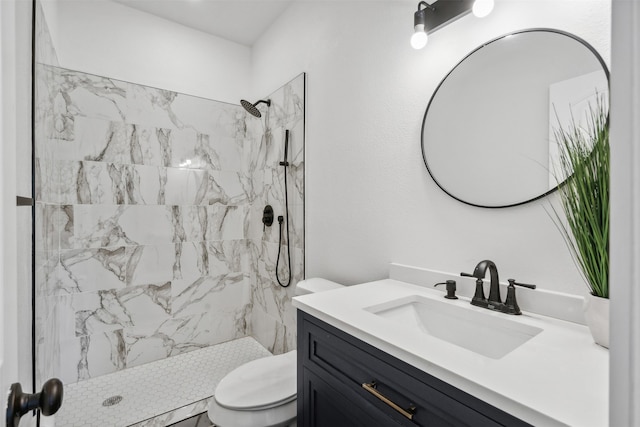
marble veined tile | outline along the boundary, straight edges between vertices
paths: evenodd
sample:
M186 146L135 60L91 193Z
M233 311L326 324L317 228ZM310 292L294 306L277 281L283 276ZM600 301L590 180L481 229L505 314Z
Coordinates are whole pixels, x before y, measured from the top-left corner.
M99 162L84 162L60 161L57 166L60 171L59 192L59 202L67 204L126 204L126 184L123 180L123 171L126 166Z
M198 205L207 204L205 200L208 191L209 181L209 177L206 170L201 170L181 168L168 168L166 182L164 190L164 203L171 205Z
M185 125L180 118L173 112L173 102L181 95L176 92L129 83L128 86L127 103L128 109L127 122L147 126L170 129L183 129Z
M61 234L68 230L69 220L72 224L72 211L70 211L69 206L54 205L36 202L35 209L35 229L33 230L36 240L36 247L38 251L45 252L58 251L61 244Z
M236 206L214 205L206 207L207 217L207 225L206 229L205 240L209 241L228 240L238 240L244 238L244 225L248 211L247 206Z
M43 159L43 158L36 157L34 167L34 179L35 195L36 201L46 203L60 203L60 186L59 184L61 172L58 168L58 163L53 161Z
M214 205L212 204L234 205L238 205L246 203L251 199L251 195L247 191L251 188L249 184L250 178L242 173L225 171L210 171L208 174L208 181L207 190L203 200L203 204Z
M182 290L174 293L172 300L172 314L175 316L183 316L191 314L205 313L210 311L219 312L234 311L242 307L247 301L248 294L246 290L248 287L248 281L243 272L233 272L230 273L198 278L197 280L179 284L180 280L173 283L177 286L181 286Z
M289 128L294 128L298 123L302 123L304 119L304 75L300 75L286 84L281 88L270 95L272 102L269 112L270 125L274 127L285 126Z
M207 242L185 242L176 244L176 263L174 267L174 276L173 274L174 283L181 283L184 281L193 281L202 277L209 275L209 252ZM212 274L223 274L229 270L225 268L223 271L213 271Z
M276 318L265 312L258 306L251 311L251 322L253 326L252 336L273 354L281 354L287 352L296 348L296 326L291 327L284 324Z
M179 267L179 247L175 244L168 244L166 245L158 245L136 246L127 265L127 284L134 285L149 283L159 283L173 280Z
M233 277L239 273L246 272L250 257L248 253L246 240L236 240L234 241L202 242L187 242L176 245L177 262L174 266L174 281L177 287L175 292L181 292L188 285L204 277L212 277L223 278L228 276Z
M125 245L129 246L136 245L167 243L171 242L171 220L170 209L164 206L101 205L97 204L90 205L73 205L73 213L72 236L68 240L68 248L95 248Z
M134 125L128 125L131 130L131 136L129 141L130 157L130 162L134 164L141 164L153 166L171 166L171 155L174 144L174 131L168 129L156 128L132 124Z
M121 121L125 120L126 112L127 85L120 81L61 68L38 64L39 73L46 82L47 93L42 93L42 98L38 100L38 108L53 110L51 137L55 137L62 130L60 120L73 120L75 116L90 117Z
M96 118L84 117L75 117L74 122L75 137L71 140L58 140L56 147L56 155L59 160L83 160L97 162L103 162L123 164L131 163L130 158L130 143L132 128L121 121L114 121Z
M159 202L164 191L164 169L155 166L129 165L114 163L83 161L59 161L58 166L60 171L59 202L67 204L94 204L111 205L134 204L146 204L151 205L164 204Z
M61 349L61 358L63 362L57 375L64 383L66 393L66 386L75 383L115 372L126 368L126 361L124 357L124 352L117 349L124 349L124 343L121 330L116 330L90 335L63 339Z
M238 105L227 104L165 90L133 84L129 84L127 95L128 115L127 122L148 126L177 130L190 129L203 134L221 133L225 135L234 136L238 130L244 126L244 115L237 113L244 110Z
M242 160L243 140L234 136L226 135L219 132L212 134L208 134L198 133L190 129L176 130L172 132L173 142L172 146L170 166L193 169L223 170L230 171L238 171L242 170Z
M65 348L64 337L73 337L75 325L72 306L72 298L68 296L53 297L42 295L36 295L36 323L39 327L36 336L36 358L38 362L36 368L36 377L40 384L50 377L54 377L60 374L62 361L66 362L61 350Z
M212 102L207 99L183 95L177 98L173 105L174 111L182 120L186 127L194 129L201 133L213 135L228 136L235 136L245 125L246 116L243 108L239 105L217 102Z
M131 123L170 129L190 129L203 134L210 134L218 132L234 136L238 128L244 126L244 115L237 114L243 109L238 105L226 104L201 98L159 89L130 84L128 88L128 115L127 120Z
M98 204L107 205L134 204L157 205L239 205L247 203L251 196L250 179L241 173L224 171L211 171L177 168L159 168L151 166L122 165L98 162L64 162L60 163L62 185L52 193L59 194L57 202L67 204Z
M61 251L59 264L56 268L55 282L48 284L49 292L55 294L87 292L100 290L121 288L127 286L128 277L127 273L128 265L134 253L133 247L118 247L73 250Z
M227 241L207 242L208 256L208 266L210 274L216 271L225 271L225 269L231 271L247 271L249 260L248 241L244 240Z
M82 117L75 117L74 122L75 136L73 140L57 140L56 150L57 158L63 160L92 161L123 164L131 164L153 166L171 166L172 149L176 145L184 142L184 137L176 141L175 136L177 131L117 121ZM191 133L194 141L196 137L195 132L185 131L181 134Z
M278 245L264 242L259 248L257 263L257 282L252 288L252 295L251 300L253 304L261 306L264 311L284 322L291 300L294 295L295 286L290 286L286 288L282 287L278 284L277 278L278 276L281 282L285 283L289 276L288 267L288 258L285 246L281 247L280 259L277 277L275 268L277 261ZM291 253L292 270L291 283L293 284L302 279L303 262L302 257L302 251L292 248Z
M215 204L232 205L246 204L251 197L250 178L239 172L178 168L168 168L140 165L125 165L113 163L81 161L60 161L57 168L60 172L59 185L49 190L56 202L67 204L96 204L109 205L134 204L157 205L211 205Z
M126 288L93 292L86 292L75 295L73 301L76 319L76 336L91 335L101 332L118 330L139 325L150 325L155 328L170 317L171 309L171 281L163 284L156 284L126 287Z
M230 307L222 312L211 311L183 317L176 317L168 319L155 329L147 326L127 328L123 330L126 347L127 368L171 356L174 356L245 336L247 320L246 307L242 307L234 309Z

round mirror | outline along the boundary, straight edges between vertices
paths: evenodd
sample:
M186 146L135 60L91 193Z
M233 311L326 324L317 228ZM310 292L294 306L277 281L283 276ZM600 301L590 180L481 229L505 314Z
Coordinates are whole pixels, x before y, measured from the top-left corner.
M543 29L532 29L509 34L484 44L469 54L443 79L430 100L424 117L422 131L422 150L425 163L430 174L439 187L457 200L475 206L493 208L514 206L534 200L548 194L557 188L558 180L554 174L557 146L553 137L555 128L567 126L572 120L578 123L584 120L596 103L597 98L608 99L608 69L599 54L584 41L572 35L555 30Z

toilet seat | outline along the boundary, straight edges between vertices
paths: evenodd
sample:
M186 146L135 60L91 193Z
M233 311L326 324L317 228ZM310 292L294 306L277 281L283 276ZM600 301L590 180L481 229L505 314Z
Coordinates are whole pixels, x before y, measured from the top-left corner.
M223 408L240 411L257 411L277 407L295 400L297 391L296 372L297 350L279 355L255 360L238 367L222 379L215 390L214 397L217 404Z
M218 405L215 399L211 399L208 410L208 418L218 427L290 427L296 425L297 405L297 401L295 400L280 406L273 408L262 410L241 411L224 408Z

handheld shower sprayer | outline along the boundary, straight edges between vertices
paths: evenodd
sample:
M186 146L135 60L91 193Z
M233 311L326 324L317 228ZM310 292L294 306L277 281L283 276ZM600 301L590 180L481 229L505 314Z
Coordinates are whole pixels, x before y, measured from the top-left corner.
M252 103L243 99L240 102L243 108L249 113L259 119L262 115L260 111L258 110L257 106L261 103L265 103L269 108L271 104L271 99L265 100L260 100L254 103Z
M290 248L289 221L287 174L287 166L289 166L288 157L289 130L287 128L285 131L284 160L278 163L279 165L284 166L284 181L285 205L286 225L285 223L287 238L288 271L288 277L286 283L279 278L278 267L280 260L282 236L283 216L278 216L280 240L278 247L278 252L276 264L276 278L280 286L287 287L290 285L292 277L291 257Z

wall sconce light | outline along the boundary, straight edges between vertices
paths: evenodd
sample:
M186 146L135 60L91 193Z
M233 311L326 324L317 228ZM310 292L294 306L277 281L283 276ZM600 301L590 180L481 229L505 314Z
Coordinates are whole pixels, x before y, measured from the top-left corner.
M428 38L427 34L435 31L441 27L450 23L472 11L476 17L485 17L493 10L494 4L494 0L437 0L429 5L425 0L418 3L418 9L414 14L414 33L411 38L411 44L414 49L421 49L427 44Z
M418 10L414 14L414 33L411 38L410 42L412 47L415 49L420 49L427 45L428 40L428 36L425 30L426 18L427 10L435 11L435 8L424 1L420 1L418 5ZM421 10L421 6L425 7Z

